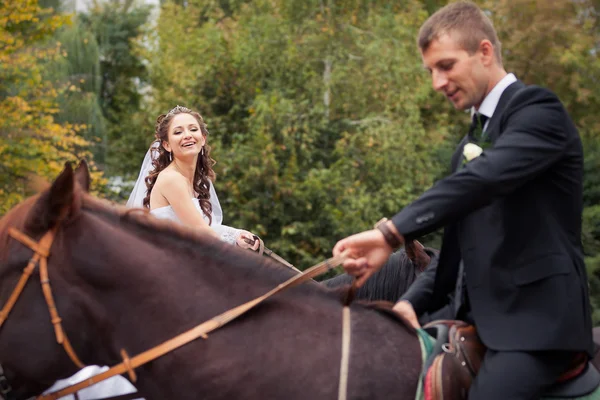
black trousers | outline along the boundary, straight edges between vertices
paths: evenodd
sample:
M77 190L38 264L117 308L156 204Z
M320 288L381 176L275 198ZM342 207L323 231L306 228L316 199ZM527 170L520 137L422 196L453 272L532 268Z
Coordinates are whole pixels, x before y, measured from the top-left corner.
M498 352L488 349L478 374L473 382L469 392L469 400L539 400L546 389L556 382L560 375L567 371L574 358L576 353L564 351L540 351L532 352L502 351Z

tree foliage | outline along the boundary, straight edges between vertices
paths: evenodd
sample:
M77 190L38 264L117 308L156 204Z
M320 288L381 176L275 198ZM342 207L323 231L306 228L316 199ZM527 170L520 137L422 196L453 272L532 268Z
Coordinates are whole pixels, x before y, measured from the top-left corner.
M227 223L255 231L287 257L302 266L328 255L336 239L370 226L382 216L391 216L447 172L449 157L467 124L466 116L451 109L442 97L433 93L414 41L421 22L446 1L406 1L398 2L345 0L335 1L205 1L193 0L185 2L164 2L150 48L144 56L149 62L151 93L147 108L147 137L140 142L136 132L137 162L152 139L152 118L180 103L200 110L208 122L219 176L216 186L224 203ZM585 83L597 78L597 56L591 51L598 36L592 35L596 13L585 13L591 4L525 0L480 3L495 22L504 45L504 55L507 67L528 83L546 84L562 97L584 135L594 131L595 120L589 111L598 99ZM542 68L532 68L534 60L540 60ZM569 38L577 40L577 45L570 45ZM523 39L534 36L537 41Z
M102 79L99 60L100 56L99 47L93 34L84 26L80 22L78 18L74 18L73 22L56 33L55 37L61 45L63 57L59 58L46 69L47 78L68 89L61 92L57 98L59 111L56 116L57 122L76 124L83 127L78 133L94 145L91 148L94 159L102 168L105 163L107 142L106 127L106 121L102 112L99 100L100 86Z
M217 188L225 202L226 222L257 232L287 257L305 266L329 254L336 239L372 225L382 216L394 213L430 185L439 168L435 157L449 131L443 128L447 116L430 112L432 95L413 41L420 23L426 15L418 1L405 1L393 6L385 1L367 3L356 1L328 2L296 0L240 2L224 11L217 2L189 2L186 8L171 3L163 7L158 24L156 49L150 68L155 113L164 112L176 104L186 104L198 109L206 116L217 161Z
M90 10L78 16L80 24L93 38L97 44L99 77L97 81L98 120L105 123L101 144L103 168L110 175L123 174L131 169L133 159L137 162L138 158L131 158L132 149L139 149L131 142L131 133L139 133L146 121L139 112L141 108L143 92L147 78L147 71L139 53L140 42L135 41L143 36L150 15L151 7L130 1L111 0L102 2L95 2Z
M5 212L31 192L27 182L29 177L33 175L49 178L54 178L65 162L88 154L84 151L88 143L76 132L83 127L67 123L59 123L56 119L57 109L57 99L67 88L54 85L52 81L44 79L44 68L49 63L63 56L60 44L49 40L57 29L69 23L69 17L55 14L52 9L42 9L35 0L15 0L0 3L0 152L3 156L0 160L0 214Z
M19 0L0 6L0 111L2 207L6 209L26 193L21 178L35 170L51 176L65 159L71 159L92 140L94 153L109 177L133 178L152 139L155 117L178 104L198 109L208 123L218 177L216 184L228 224L253 231L265 239L267 245L303 269L330 254L332 246L341 237L368 228L380 218L393 215L448 172L450 154L468 126L468 116L454 110L442 96L432 91L429 77L423 69L415 40L420 24L447 0L188 0L163 0L157 20L149 23L149 10L132 0L109 0L94 2L94 6L67 26L68 18L45 10L32 0ZM502 42L505 68L527 83L547 86L560 96L583 137L585 150L583 241L594 305L600 307L600 151L599 82L600 4L597 0L478 0L479 4L494 22ZM49 78L43 66L59 65L61 73ZM437 247L439 237L434 234L423 240ZM61 46L47 39L55 33ZM41 0L47 5L56 5L59 0Z

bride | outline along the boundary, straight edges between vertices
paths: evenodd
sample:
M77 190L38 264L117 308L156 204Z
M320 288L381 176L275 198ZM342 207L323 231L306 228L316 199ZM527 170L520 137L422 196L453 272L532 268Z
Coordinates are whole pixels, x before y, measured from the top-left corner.
M165 114L158 117L155 129L156 139L146 154L136 183L127 203L127 207L147 207L155 217L168 219L189 225L229 243L251 250L258 250L259 243L250 232L222 225L223 213L212 182L216 176L212 168L215 162L210 156L210 147L206 142L208 132L202 117L196 112L184 107L177 106ZM135 387L124 377L116 376L78 392L78 399L93 399L135 392ZM55 382L45 393L52 392L87 379L109 368L91 365L69 378Z
M259 242L251 232L222 225L222 210L212 182L216 176L212 168L215 162L210 156L210 147L207 143L208 130L201 115L187 107L177 106L166 114L160 115L157 119L155 129L156 139L146 154L138 179L127 203L127 207L146 207L155 217L170 219L196 228L212 236L247 249L258 250Z

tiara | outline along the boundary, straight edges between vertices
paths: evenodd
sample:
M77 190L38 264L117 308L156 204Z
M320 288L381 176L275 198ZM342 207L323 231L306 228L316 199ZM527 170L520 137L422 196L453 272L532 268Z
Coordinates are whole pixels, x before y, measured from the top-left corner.
M192 111L192 110L186 107L177 105L166 114L166 116L170 116L181 113L191 113Z

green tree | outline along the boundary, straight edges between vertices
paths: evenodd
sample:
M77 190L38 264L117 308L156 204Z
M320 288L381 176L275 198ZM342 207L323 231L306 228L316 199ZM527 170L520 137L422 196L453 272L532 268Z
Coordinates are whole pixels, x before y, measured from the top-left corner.
M187 104L200 110L208 121L217 160L217 188L221 194L228 223L252 230L262 236L283 254L304 267L329 254L336 238L370 226L382 216L394 213L432 183L432 177L441 172L436 158L449 131L438 128L447 122L447 115L431 112L432 93L413 41L420 23L427 15L418 1L405 1L395 6L385 2L339 1L298 1L259 1L238 4L225 12L218 2L189 2L186 8L170 3L163 7L157 29L157 48L150 67L155 113L164 112L176 104Z
M80 134L91 143L91 149L94 159L101 169L105 164L107 143L106 122L100 106L99 99L101 76L98 45L94 36L75 18L72 24L61 29L55 36L61 46L63 56L56 60L46 71L47 78L68 89L61 92L57 99L60 111L56 115L57 122L75 124L82 127Z
M44 79L44 68L62 56L60 45L50 40L55 31L69 23L69 17L55 14L52 9L41 8L35 0L16 0L0 3L0 152L3 156L0 160L0 215L31 193L26 180L33 174L46 178L54 178L61 169L64 162L86 156L87 142L76 133L80 127L65 123L60 123L56 120L57 108L57 98L63 89Z
M468 125L468 115L455 111L442 96L433 92L415 43L418 28L424 19L447 1L407 0L392 4L382 1L339 0L211 1L192 0L184 2L165 2L144 58L148 60L150 90L145 136L138 131L127 136L140 149L128 154L134 161L130 173L137 173L141 156L152 139L153 118L180 103L200 110L209 124L218 177L216 185L226 213L226 223L252 230L263 236L272 247L302 267L328 255L336 239L373 225L380 217L395 213L448 172L449 158ZM598 92L590 89L597 80L597 4L585 0L574 2L519 1L479 2L496 23L504 48L505 66L527 82L549 86L563 99L584 137L594 138ZM540 60L540 68L532 68L532 62Z
M119 175L131 171L141 158L129 156L135 152L141 150L139 137L142 132L146 133L146 120L140 112L142 105L143 92L147 78L147 71L139 51L139 42L144 36L151 9L151 6L139 5L132 1L111 0L104 2L96 2L88 12L79 15L80 25L92 36L97 44L99 61L99 77L97 90L100 115L96 118L99 123L105 121L105 137L102 141L102 149L106 154L106 163L103 167L106 173L111 176Z

